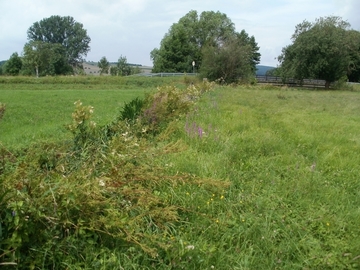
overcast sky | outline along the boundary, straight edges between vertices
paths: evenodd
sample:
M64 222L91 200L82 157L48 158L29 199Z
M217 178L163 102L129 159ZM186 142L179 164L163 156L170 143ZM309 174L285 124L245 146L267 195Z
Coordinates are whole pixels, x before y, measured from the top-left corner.
M24 45L27 41L27 30L33 23L54 15L71 16L78 22L82 23L91 39L90 45L91 49L86 58L87 60L98 62L103 55L111 62L116 62L121 55L126 56L129 63L148 65L152 65L150 54L151 50L158 47L163 37L170 27L191 10L196 10L199 14L203 11L219 11L226 14L235 25L237 31L245 30L250 36L254 36L260 48L262 65L276 66L278 62L274 59L280 54L283 47L291 43L290 38L294 31L296 25L306 20L313 22L316 18L333 15L339 16L350 23L353 29L360 31L360 0L227 0L0 0L0 60L7 60L14 51L21 54Z

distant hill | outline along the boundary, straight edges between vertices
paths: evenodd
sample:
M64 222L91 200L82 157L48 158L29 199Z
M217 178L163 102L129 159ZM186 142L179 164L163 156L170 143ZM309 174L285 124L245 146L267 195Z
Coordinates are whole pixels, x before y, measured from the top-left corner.
M266 72L275 68L275 67L270 66L258 65L255 67L257 68L256 73L256 75L261 76L267 75L266 74Z

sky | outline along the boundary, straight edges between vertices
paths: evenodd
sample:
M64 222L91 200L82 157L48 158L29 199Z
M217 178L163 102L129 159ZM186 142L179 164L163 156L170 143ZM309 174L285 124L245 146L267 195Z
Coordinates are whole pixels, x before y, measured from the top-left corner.
M291 44L291 36L294 32L296 25L306 20L312 22L317 18L329 16L339 16L351 24L351 28L360 31L360 17L358 13L360 9L360 0L233 0L75 0L0 0L0 61L9 59L12 53L16 52L21 56L24 45L27 41L27 31L34 23L53 15L70 16L83 25L91 39L90 50L85 59L89 61L97 62L104 56L111 62L117 62L120 56L125 56L128 63L139 64L146 66L152 66L150 52L155 48L159 48L161 40L169 30L172 24L176 23L191 10L196 10L199 14L204 11L218 11L225 14L234 24L237 31L245 30L250 36L254 36L260 48L261 58L260 65L277 66L279 62L275 59L281 54L281 48Z

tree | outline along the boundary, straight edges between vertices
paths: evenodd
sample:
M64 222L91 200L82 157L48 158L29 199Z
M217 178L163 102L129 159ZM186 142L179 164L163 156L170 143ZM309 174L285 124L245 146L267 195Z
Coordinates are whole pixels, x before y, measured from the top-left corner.
M350 57L351 61L349 65L347 77L350 82L360 82L360 31L350 30L349 33L350 38L348 39L353 43L352 45L355 49L350 52Z
M4 74L11 75L16 76L14 75L19 75L19 73L22 67L22 60L19 56L17 52L14 52L10 57L8 61L7 60L3 67L4 71Z
M248 59L247 64L252 65L251 69L255 72L255 65L259 62L260 58L259 49L255 41L254 37L249 37L244 30L240 33L236 33L234 25L228 17L224 13L210 11L202 12L199 17L196 11L191 11L180 19L178 23L173 24L160 43L160 48L156 48L151 51L150 56L153 62L153 72L192 72L192 62L195 61L197 68L206 72L210 71L209 66L205 67L203 61L203 53L206 52L208 57L219 50L225 44L224 50L220 50L223 57L228 54L225 49L229 46L233 47L238 45L243 49L235 51L242 51L248 44L251 48L250 52L247 50ZM215 67L211 61L205 61L206 64ZM238 60L243 57L234 57ZM214 70L213 74L218 74Z
M261 55L259 52L260 47L258 45L255 40L254 36L250 36L244 31L246 30L243 30L239 33L237 33L237 37L239 40L239 45L246 46L248 46L249 51L248 54L249 58L248 59L250 66L251 70L255 75L256 71L256 67L260 62Z
M103 73L108 74L109 72L110 64L105 56L103 57L102 57L98 63L98 67L100 68L100 75L105 74Z
M131 75L131 68L127 62L127 58L126 57L121 55L118 60L117 65L117 67L118 75L122 76L126 76Z
M110 69L110 75L113 76L118 76L118 68L115 66L111 66Z
M196 59L196 48L189 42L189 38L185 28L181 25L174 25L172 29L172 33L164 37L163 41L161 43L161 49L155 49L151 52L151 56L154 62L153 72L191 72L192 67L191 66L192 61Z
M62 75L66 74L70 72L71 68L67 63L64 47L59 44L55 43L56 44L39 41L31 41L24 45L23 54L24 69L28 68L31 74L34 69L37 77L40 75Z
M359 57L359 43L353 41L350 29L350 24L344 21L339 17L331 16L330 17L320 18L313 23L305 21L297 25L294 33L292 37L292 44L282 49L282 53L278 58L281 65L282 76L286 78L292 77L296 79L302 80L306 78L321 79L326 80L325 87L329 88L330 84L353 72L354 59Z
M61 44L65 48L65 52L67 63L74 68L80 64L83 60L83 57L86 56L90 48L89 44L91 40L86 31L81 23L77 22L70 16L63 17L55 15L44 19L39 22L35 22L27 31L28 41L39 41L56 44Z
M237 38L227 39L224 43L219 46L214 44L205 46L202 51L203 58L202 61L201 75L211 80L219 79L223 82L229 83L236 82L240 79L246 80L254 74L253 66L249 64L250 61L252 50L251 46L246 44L241 44L241 40Z

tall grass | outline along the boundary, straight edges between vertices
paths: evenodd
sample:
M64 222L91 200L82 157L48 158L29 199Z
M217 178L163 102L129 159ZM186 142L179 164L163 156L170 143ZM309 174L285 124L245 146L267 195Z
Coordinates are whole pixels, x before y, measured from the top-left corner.
M185 141L188 150L171 156L166 162L172 164L172 170L186 171L204 177L213 177L230 181L231 186L224 191L220 190L205 202L198 191L184 190L183 198L189 193L189 205L202 210L202 214L210 216L212 221L204 223L203 216L197 216L188 228L190 241L204 257L213 258L216 268L225 269L356 269L359 265L360 245L354 236L360 234L358 206L360 202L358 174L360 167L359 150L360 114L359 93L292 90L272 90L238 87L220 89L207 97L184 123L181 140ZM203 249L204 243L208 243L208 250ZM196 128L189 132L189 125ZM205 133L199 134L200 127Z
M16 197L9 199L6 213L0 212L13 227L3 232L29 230L29 235L23 234L23 247L14 238L10 239L14 245L19 245L14 261L26 264L33 258L34 266L51 265L55 268L90 269L96 268L113 269L358 269L360 265L360 244L357 238L360 233L359 195L360 143L358 136L360 129L360 96L358 92L314 91L253 86L219 87L209 93L196 85L182 91L174 87L164 87L144 101L145 107L137 121L116 123L110 128L118 136L98 140L89 118L93 108L78 105L74 114L73 135L84 138L78 148L67 149L50 143L29 148L25 157L17 157L3 149L0 179L4 181L4 190L16 189ZM33 234L31 222L42 225L38 228L47 233L32 243L28 243L26 238ZM44 201L47 205L36 205ZM84 121L77 117L84 115Z

